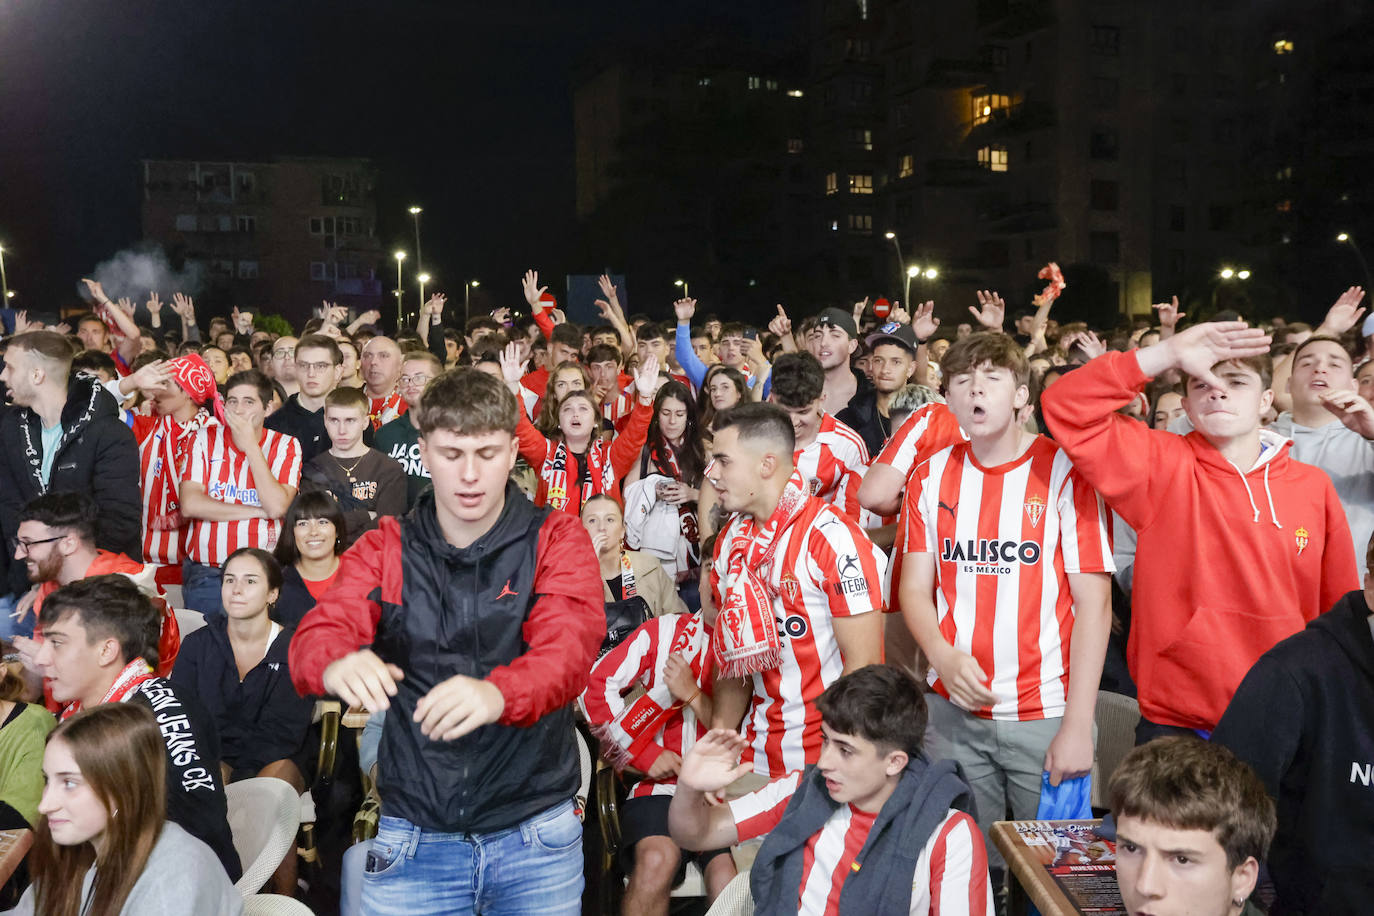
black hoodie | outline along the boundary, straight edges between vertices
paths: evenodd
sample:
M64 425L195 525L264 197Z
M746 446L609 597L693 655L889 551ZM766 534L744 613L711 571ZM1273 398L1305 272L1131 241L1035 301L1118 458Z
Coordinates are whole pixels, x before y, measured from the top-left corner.
M1246 675L1212 736L1255 769L1278 804L1278 830L1267 860L1279 895L1270 916L1355 914L1374 912L1374 636L1364 592L1351 591L1299 633L1280 642L1262 656Z
M142 517L137 439L121 419L115 399L94 379L75 374L69 379L67 400L61 415L63 434L57 446L48 483L44 486L39 469L42 457L41 419L28 407L8 407L0 418L0 531L8 545L17 534L19 512L31 500L48 491L77 491L95 499L101 516L95 546L141 561ZM13 559L11 547L0 558L0 568L7 572L8 588L0 581L0 593L28 590L24 563Z

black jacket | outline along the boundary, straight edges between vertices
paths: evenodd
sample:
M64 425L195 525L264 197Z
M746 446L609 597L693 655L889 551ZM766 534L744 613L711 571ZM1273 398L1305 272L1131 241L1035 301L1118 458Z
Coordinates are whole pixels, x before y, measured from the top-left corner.
M264 419L264 428L295 437L300 443L302 465L331 447L324 420L324 408L312 412L300 404L298 394L292 394L282 406Z
M302 577L293 564L282 567L283 581L277 601L271 610L271 618L285 627L295 628L307 612L316 605L316 600L307 587Z
M240 682L232 647L227 632L228 618L221 616L208 621L206 626L190 634L182 643L171 678L174 684L187 687L198 696L213 718L220 741L220 758L234 770L251 770L254 775L267 764L280 759L299 759L311 721L313 699L299 696L292 685L287 660L288 647L294 628L284 628L268 648L266 655Z
M883 422L877 408L877 392L867 376L855 370L851 370L856 378L856 392L846 407L835 414L836 419L845 424L857 432L864 441L871 458L876 456L882 449L887 437L883 427Z
M67 401L60 416L64 431L52 464L48 486L44 486L41 477L42 446L41 419L28 407L8 407L0 418L0 532L7 543L1 559L8 587L0 586L0 590L17 593L28 589L24 563L14 561L10 543L17 534L19 513L28 502L48 491L77 491L94 497L101 514L96 546L141 561L142 527L138 446L131 429L121 420L115 399L95 380L74 374L69 381Z
M1227 746L1259 773L1278 806L1278 830L1267 860L1279 895L1271 916L1368 913L1374 905L1374 685L1374 637L1370 628L1370 610L1361 591L1352 591L1302 631L1275 645L1254 664L1234 695L1211 739Z
M227 819L227 804L220 771L219 742L211 718L190 691L159 676L142 683L127 701L141 704L154 713L167 750L167 818L210 847L223 865L231 881L238 881L242 871Z

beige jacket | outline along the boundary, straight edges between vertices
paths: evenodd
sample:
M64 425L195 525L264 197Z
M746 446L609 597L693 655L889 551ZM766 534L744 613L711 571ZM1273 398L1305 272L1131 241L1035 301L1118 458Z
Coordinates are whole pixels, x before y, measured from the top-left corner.
M630 550L628 554L634 575L637 594L645 600L653 616L687 612L687 608L678 594L673 582L669 578L656 558L646 553ZM615 599L603 579L603 601L610 602Z

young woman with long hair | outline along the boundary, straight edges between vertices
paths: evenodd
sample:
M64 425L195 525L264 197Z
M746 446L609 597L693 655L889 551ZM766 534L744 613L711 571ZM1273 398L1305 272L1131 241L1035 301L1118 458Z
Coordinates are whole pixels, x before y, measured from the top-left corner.
M286 514L274 553L282 571L282 582L278 599L270 611L271 618L284 626L295 627L333 583L340 565L339 557L344 551L343 538L345 519L337 502L329 493L318 490L299 491Z
M533 424L540 432L550 436L556 434L559 428L559 406L567 393L574 390L586 391L598 414L600 413L600 404L592 393L593 386L590 372L580 363L573 361L566 361L559 364L549 376L541 401L539 413ZM522 397L517 389L516 394L517 398Z
M744 375L737 370L721 365L717 365L708 370L704 378L699 398L699 413L700 429L709 430L716 414L726 409L749 401L748 385Z
M44 788L33 850L28 859L33 882L13 913L49 916L184 916L242 913L243 902L212 850L166 818L166 750L152 711L134 703L106 703L79 713L59 724L49 735L43 757Z
M686 607L658 560L650 554L623 548L624 518L619 504L606 494L596 494L584 503L580 514L597 554L604 583L603 598L606 606L608 631L602 652L612 648L649 617L686 612Z
M557 407L558 430L546 437L521 412L517 428L520 455L537 473L540 481L534 504L578 514L586 499L605 492L618 501L620 497L620 481L632 467L643 445L652 416L653 397L658 379L658 361L651 357L637 373L634 381L638 402L622 432L608 445L599 435L601 416L593 394L587 390L569 390L559 399ZM509 387L518 398L521 366L512 344L502 353L502 371Z
M41 705L24 701L27 685L14 647L7 641L0 641L0 737L0 830L28 828L37 822L39 801L43 790L41 767L45 738L54 725L54 717Z

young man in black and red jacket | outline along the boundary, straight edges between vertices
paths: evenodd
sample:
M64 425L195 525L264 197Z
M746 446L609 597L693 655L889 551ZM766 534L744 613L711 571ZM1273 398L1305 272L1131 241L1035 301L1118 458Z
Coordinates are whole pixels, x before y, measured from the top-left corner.
M378 760L382 816L364 876L363 911L376 914L466 913L497 908L510 913L577 914L582 892L581 824L571 802L580 783L570 704L584 688L605 628L599 567L588 536L576 516L535 508L507 478L517 456L517 402L499 379L474 369L460 369L432 381L419 404L420 449L434 486L404 519L385 518L345 553L335 584L300 624L288 655L293 678L300 693L329 693L371 710L388 709Z

